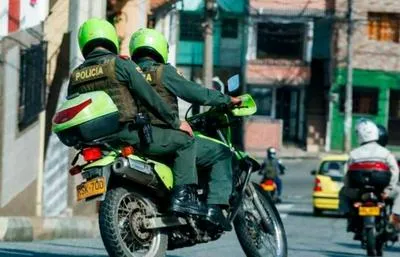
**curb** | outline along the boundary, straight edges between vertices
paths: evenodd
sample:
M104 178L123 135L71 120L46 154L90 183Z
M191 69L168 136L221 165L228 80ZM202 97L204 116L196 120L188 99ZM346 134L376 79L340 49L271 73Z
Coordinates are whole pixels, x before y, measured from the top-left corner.
M0 217L0 241L23 241L44 240L48 240L64 238L96 238L100 236L100 232L98 226L98 219L90 217L12 217Z

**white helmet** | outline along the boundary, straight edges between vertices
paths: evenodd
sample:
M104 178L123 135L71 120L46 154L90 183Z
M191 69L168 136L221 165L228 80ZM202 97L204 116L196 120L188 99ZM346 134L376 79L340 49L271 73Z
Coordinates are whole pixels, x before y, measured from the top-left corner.
M358 143L361 144L369 142L376 141L379 139L379 130L375 123L372 121L368 119L362 118L357 122L356 129L356 133L358 137Z

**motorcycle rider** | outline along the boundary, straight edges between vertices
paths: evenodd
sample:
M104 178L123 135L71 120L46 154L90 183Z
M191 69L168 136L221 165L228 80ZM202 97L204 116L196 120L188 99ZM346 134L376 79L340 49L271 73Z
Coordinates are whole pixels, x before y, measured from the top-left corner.
M284 175L285 168L281 161L281 160L276 157L276 149L273 147L269 147L266 152L267 152L267 155L262 164L260 170L259 174L262 174L262 179L261 183L267 179L273 179L277 187L277 192L278 196L276 201L279 203L281 202L282 184L282 182L279 176L280 175Z
M172 204L170 207L172 211L205 216L207 212L206 206L199 201L196 193L197 175L195 164L195 143L190 126L185 122L181 122L177 112L170 107L149 85L144 78L139 67L129 58L122 58L117 55L119 51L118 37L114 27L108 22L102 19L92 18L83 23L80 28L78 34L79 45L85 61L72 72L68 89L68 96L79 93L101 90L107 92L119 109L122 129L118 135L120 139L129 143L142 152L151 155L170 155L173 159L174 186L171 199ZM152 127L152 134L153 140L145 140L138 128L139 109L145 107L167 124L164 128Z
M215 106L223 104L231 104L236 105L241 103L240 99L235 97L231 97L216 90L211 90L185 79L174 67L167 63L168 59L168 43L165 37L159 32L153 29L143 28L134 33L131 37L129 48L132 60L136 62L144 72L146 79L164 100L169 103L176 112L178 112L178 97L193 104ZM195 137L196 143L196 164L201 168L211 168L208 198L207 197L208 211L207 220L215 224L220 225L226 230L232 230L231 226L223 215L222 209L229 207L229 197L232 191L232 154L229 147L204 136L200 135ZM152 124L160 126L164 126L165 122L154 115L150 115Z
M358 137L359 147L350 152L348 164L356 162L365 161L371 161L371 160L384 162L388 165L392 174L390 184L384 189L383 198L390 198L394 199L394 202L392 219L395 226L396 218L400 214L399 179L399 169L395 157L385 147L387 140L387 135L386 130L381 132L381 136L379 136L379 130L376 124L370 120L362 118L358 121L355 129ZM347 231L355 232L355 239L360 239L359 231L355 231L355 221L354 217L357 213L353 213L352 202L359 198L358 194L359 190L355 188L350 188L348 178L346 173L344 180L344 185L340 191L339 195L340 203L340 210L346 215L348 222ZM385 145L380 145L379 143L383 143Z

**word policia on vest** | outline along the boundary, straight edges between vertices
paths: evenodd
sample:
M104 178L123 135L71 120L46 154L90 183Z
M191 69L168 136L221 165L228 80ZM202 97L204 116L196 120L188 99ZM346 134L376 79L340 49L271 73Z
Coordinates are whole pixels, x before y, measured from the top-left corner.
M80 71L76 72L75 77L76 75L75 80L80 81L78 80L83 80L88 79L102 75L104 75L103 68L100 66L90 66L92 67L85 68Z

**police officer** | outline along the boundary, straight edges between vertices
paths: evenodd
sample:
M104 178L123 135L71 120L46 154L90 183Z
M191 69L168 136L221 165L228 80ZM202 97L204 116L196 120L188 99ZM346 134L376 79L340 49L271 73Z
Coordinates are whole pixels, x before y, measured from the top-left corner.
M222 94L222 93L216 90L211 90L185 79L173 66L167 64L168 52L168 43L166 39L162 34L155 30L147 29L141 29L132 35L129 46L131 57L143 70L146 79L160 95L166 101L171 105L174 110L178 112L178 96L186 101L194 104L215 106L222 104L232 104L236 105L241 103L241 99ZM196 137L197 148L197 155L196 164L202 168L207 167L211 167L211 178L209 184L209 192L207 202L209 205L207 219L213 223L220 225L226 230L231 230L231 226L222 213L222 209L229 206L229 197L232 190L232 154L229 147L218 143L205 137ZM152 123L163 127L165 122L151 114Z
M113 26L107 21L95 18L87 20L80 28L78 35L79 45L85 60L71 75L68 91L68 95L99 90L107 92L116 104L120 112L120 118L123 128L119 135L121 139L133 145L143 153L151 155L169 155L174 159L173 168L175 185L172 194L170 207L172 211L180 213L187 213L206 216L208 209L198 199L196 190L197 178L197 172L195 166L195 143L190 126L185 122L180 122L178 113L169 106L154 90L145 80L139 67L128 58L122 58L117 55L119 48L117 34ZM137 118L142 104L154 115L165 123L165 128L152 127L153 142L145 140L140 134L137 123L133 122Z
M379 136L379 129L375 123L368 119L361 119L357 122L356 129L356 133L358 137L359 147L350 152L349 163L372 160L385 162L389 167L392 174L390 183L383 193L383 198L390 198L394 199L393 213L394 213L393 217L394 223L400 212L399 181L399 169L395 157L384 146L386 145L380 145L379 142L386 144L387 142L387 135L386 130L381 132L381 139ZM352 223L354 220L352 216L351 207L352 201L358 199L358 191L349 187L349 181L348 183L347 173L344 179L344 186L339 193L340 201L340 208L348 218L348 231L351 231L354 227ZM360 235L355 234L356 237Z

